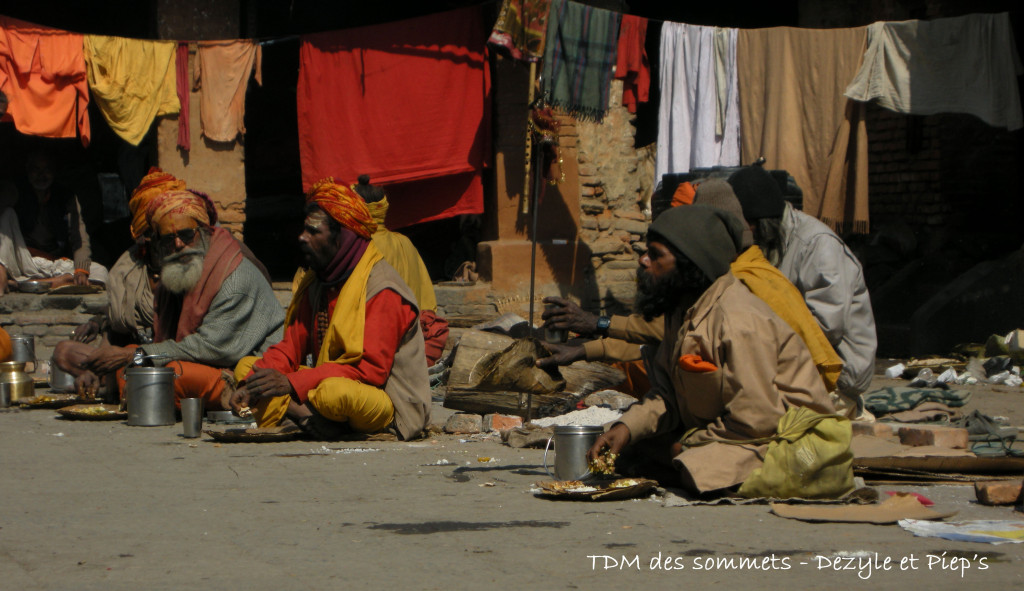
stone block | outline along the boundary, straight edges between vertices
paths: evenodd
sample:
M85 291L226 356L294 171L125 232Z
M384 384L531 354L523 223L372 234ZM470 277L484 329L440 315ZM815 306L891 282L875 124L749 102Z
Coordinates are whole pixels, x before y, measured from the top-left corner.
M482 425L482 431L503 431L522 426L523 422L522 417L499 414L488 414L483 416Z
M966 429L942 426L926 425L906 425L898 428L898 434L901 444L911 446L933 446L956 449L966 449L968 445L968 433Z
M634 235L645 235L648 229L648 224L644 221L632 220L630 219L620 218L616 220L614 225L616 229L624 231Z
M600 255L612 253L622 253L626 245L624 241L616 237L605 237L595 240L590 246L592 255Z
M877 437L894 441L900 440L893 428L893 424L875 421L874 422L852 421L852 428L853 436L863 435Z
M638 401L635 397L619 392L612 390L602 390L588 395L584 400L584 404L589 407L594 406L607 406L616 410L623 410Z
M978 502L984 505L1006 505L1015 504L1021 501L1022 494L1022 489L1024 489L1024 481L1020 480L1008 480L1004 481L985 481L975 482L975 491Z
M482 417L474 413L457 413L448 418L444 427L444 432L452 434L474 434L481 433L482 427Z

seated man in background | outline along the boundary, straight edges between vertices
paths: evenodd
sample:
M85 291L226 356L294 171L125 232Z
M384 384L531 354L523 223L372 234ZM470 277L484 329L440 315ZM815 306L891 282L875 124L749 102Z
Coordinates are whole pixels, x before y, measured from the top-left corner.
M362 198L353 190L328 178L315 184L308 195L304 230L298 240L309 270L301 278L288 310L284 338L261 357L244 359L235 370L240 386L230 397L231 408L242 415L251 406L260 427L276 427L288 418L313 437L329 440L350 432L374 433L391 428L405 441L419 436L428 424L431 398L418 311L412 292L370 239L377 228Z
M81 365L90 371L76 378L80 390L95 385L96 376L110 373L153 355L180 374L174 384L176 399L203 397L205 409L222 410L221 397L225 384L221 371L233 368L242 357L264 351L281 337L284 314L269 282L257 266L246 257L239 242L225 229L211 226L207 199L192 192L177 190L161 193L147 205L146 219L153 233L152 239L160 269L160 280L155 291L154 330L153 343L136 347L101 346L90 354ZM120 385L123 391L122 372L118 372Z
M369 177L361 174L357 184L352 187L365 201L377 228L371 239L380 251L386 261L393 267L412 290L420 310L420 322L425 344L426 360L428 366L434 365L442 355L449 331L447 320L438 316L436 312L437 304L432 282L425 265L417 250L410 240L402 234L388 230L384 224L389 205L384 189L369 184Z
M785 201L778 183L761 166L753 165L735 172L727 179L742 207L743 215L752 229L754 240L770 263L777 267L798 289L843 364L838 380L838 392L858 407L852 414L862 419L872 419L871 415L863 410L862 394L870 385L874 372L877 341L873 312L861 264L839 236L819 220L795 209Z
M793 330L729 271L741 248L742 224L733 216L715 208L694 205L669 209L650 225L647 253L641 257L637 304L646 317L665 315L665 337L656 352L651 375L652 388L640 402L633 405L591 448L589 455L594 460L607 448L616 455L628 445L646 461L676 467L684 487L698 494L728 488L743 483L762 462L767 445L736 445L729 443L776 435L779 420L789 407L805 407L824 414L834 410L806 345Z
M43 151L34 151L28 155L26 165L27 183L18 186L16 203L10 208L0 208L0 294L7 292L9 280L20 281L31 279L46 281L55 287L72 283L86 287L91 281L102 284L106 281L106 268L92 262L90 244L77 197L69 190L55 184L56 169L53 160Z

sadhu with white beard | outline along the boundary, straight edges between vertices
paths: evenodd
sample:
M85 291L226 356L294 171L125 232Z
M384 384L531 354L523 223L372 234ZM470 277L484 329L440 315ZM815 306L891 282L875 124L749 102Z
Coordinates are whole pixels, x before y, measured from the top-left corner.
M134 359L150 355L161 356L181 375L174 382L176 402L182 398L203 397L207 409L221 410L221 395L225 386L221 371L233 368L242 357L261 353L281 338L284 314L268 280L245 254L239 242L225 229L211 226L206 204L202 198L189 191L170 191L155 197L147 208L146 217L155 235L153 240L160 265L160 280L154 295L154 342L137 348L108 346L99 348L84 365L99 376L123 368ZM123 396L123 371L118 371L118 382Z

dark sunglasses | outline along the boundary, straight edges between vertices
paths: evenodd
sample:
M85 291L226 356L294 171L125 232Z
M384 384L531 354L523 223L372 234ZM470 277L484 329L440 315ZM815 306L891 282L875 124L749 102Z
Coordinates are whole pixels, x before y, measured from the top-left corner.
M159 247L165 250L169 250L174 248L177 239L181 239L182 243L188 245L192 243L199 229L200 228L188 228L169 234L164 234L157 236L157 243Z

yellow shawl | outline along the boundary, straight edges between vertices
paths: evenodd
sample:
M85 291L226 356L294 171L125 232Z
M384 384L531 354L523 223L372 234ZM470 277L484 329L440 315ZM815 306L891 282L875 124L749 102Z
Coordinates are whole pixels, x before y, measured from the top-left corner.
M838 378L843 366L841 360L827 339L816 319L807 307L802 294L780 271L769 263L758 246L752 246L737 257L731 265L731 273L742 281L751 291L763 301L803 339L829 392L835 391Z
M367 290L367 283L373 268L384 257L371 241L357 265L342 287L337 298L331 320L315 364L317 366L327 362L343 364L354 364L362 359L365 323ZM300 279L286 314L286 325L290 325L296 316L299 303L316 279L314 271L306 271Z
M420 310L436 311L437 305L436 297L431 279L423 261L415 247L407 237L401 234L387 230L384 224L388 208L388 200L384 199L366 205L377 226L377 231L372 235L371 239L381 252L385 260L395 268L399 275L411 289Z

